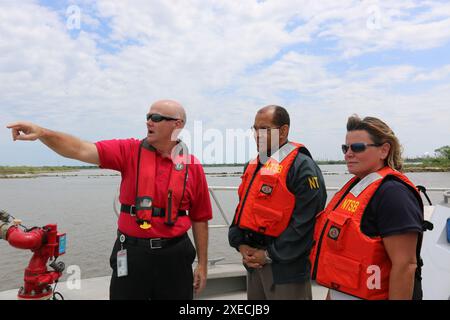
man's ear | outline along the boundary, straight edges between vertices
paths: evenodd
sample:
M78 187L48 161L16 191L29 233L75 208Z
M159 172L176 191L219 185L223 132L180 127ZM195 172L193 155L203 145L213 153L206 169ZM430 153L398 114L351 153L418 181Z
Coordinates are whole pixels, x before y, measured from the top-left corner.
M175 125L177 129L181 129L184 128L184 121L182 120L176 120L175 123Z
M286 125L281 126L280 131L280 137L284 139L287 139L289 131L289 125L285 124Z

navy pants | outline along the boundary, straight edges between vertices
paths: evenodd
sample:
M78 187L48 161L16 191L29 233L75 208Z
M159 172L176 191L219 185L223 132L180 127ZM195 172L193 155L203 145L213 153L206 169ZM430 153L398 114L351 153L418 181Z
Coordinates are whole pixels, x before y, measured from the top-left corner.
M186 238L177 243L167 247L158 249L152 249L148 247L124 243L123 248L127 250L128 270L128 275L124 277L117 277L117 253L121 248L121 244L117 238L110 259L110 265L113 270L110 286L110 300L193 300L193 277L192 264L196 255L196 251L189 237Z

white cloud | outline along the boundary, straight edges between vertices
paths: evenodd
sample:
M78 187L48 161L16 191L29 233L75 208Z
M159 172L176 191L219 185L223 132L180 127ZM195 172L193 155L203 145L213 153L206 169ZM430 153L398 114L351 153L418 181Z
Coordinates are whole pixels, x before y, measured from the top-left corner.
M255 111L264 104L275 103L287 106L293 119L292 137L312 143L312 150L326 158L340 158L339 151L332 151L341 141L346 118L352 113L373 114L390 119L395 126L421 124L420 118L428 118L434 130L442 125L450 125L448 118L433 115L448 106L448 95L438 82L447 80L450 72L449 66L429 68L403 63L387 67L380 58L380 64L359 69L352 59L370 52L382 53L390 49L425 50L444 45L450 38L450 5L441 2L321 1L216 1L208 4L201 0L181 1L82 1L81 31L67 30L63 14L41 6L34 1L2 2L0 8L0 107L4 123L21 118L92 139L140 136L144 128L143 117L150 103L163 97L181 100L188 110L189 127L194 120L203 119L205 128L248 128L252 123ZM416 93L397 91L396 86L429 84L429 80L437 82ZM380 8L379 25L371 29L366 27L374 8ZM322 50L323 40L336 40L331 50ZM9 139L9 132L0 132L0 142ZM411 151L426 148L411 144ZM341 63L337 72L332 65ZM429 109L423 108L422 103L429 104Z
M440 2L404 1L359 1L347 7L341 6L330 16L337 21L331 22L329 26L319 33L319 37L331 38L337 40L345 58L351 58L365 53L391 49L422 50L434 48L448 43L450 39L450 13L449 4ZM409 13L420 9L425 10L424 14L413 15ZM323 21L330 20L327 16Z
M440 81L450 77L450 65L445 65L434 70L430 70L426 72L423 72L417 75L414 79L416 81Z

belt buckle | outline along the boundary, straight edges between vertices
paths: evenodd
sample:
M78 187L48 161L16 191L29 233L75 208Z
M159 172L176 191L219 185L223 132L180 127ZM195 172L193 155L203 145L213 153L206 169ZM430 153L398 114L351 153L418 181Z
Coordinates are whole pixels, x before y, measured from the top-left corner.
M134 207L135 209L135 205L131 205L130 208L129 212L130 216L135 216L137 215L132 213L133 209Z
M155 239L150 239L150 248L153 249L161 249L162 247L162 239L160 238L153 238ZM155 245L152 243L157 242L159 241L159 244Z

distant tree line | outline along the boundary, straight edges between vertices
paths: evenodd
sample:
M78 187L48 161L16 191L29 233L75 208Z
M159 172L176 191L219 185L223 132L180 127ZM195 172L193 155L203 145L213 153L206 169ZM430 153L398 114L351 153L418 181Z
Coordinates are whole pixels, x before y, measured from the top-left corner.
M450 146L447 145L439 148L435 150L435 152L438 156L440 158L447 159L445 160L450 160Z

